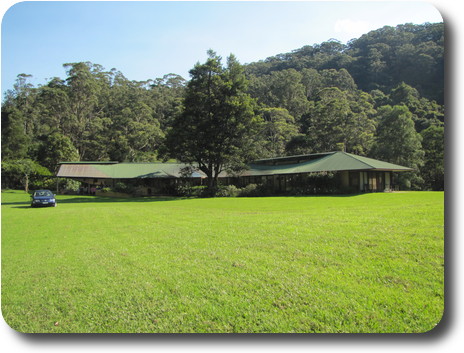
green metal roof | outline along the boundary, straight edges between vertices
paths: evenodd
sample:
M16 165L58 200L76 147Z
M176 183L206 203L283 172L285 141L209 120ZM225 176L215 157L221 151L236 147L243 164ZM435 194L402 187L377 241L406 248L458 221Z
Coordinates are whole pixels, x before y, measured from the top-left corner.
M329 152L323 153L275 158L258 160L250 164L250 168L241 173L240 176L260 176L284 174L348 171L412 171L413 169L398 165L344 152ZM61 163L57 176L64 177L125 179L142 178L176 178L181 176L181 169L188 165L180 163L138 163L90 162ZM206 177L203 172L195 172L190 177ZM225 172L220 177L227 176Z
M187 166L186 164L176 163L124 163L110 164L106 163L102 164L95 163L87 164L81 162L79 163L61 163L57 176L62 177L98 178L113 179L155 178L176 178L181 176L181 169ZM205 175L196 172L191 175L191 177L201 177Z
M329 172L361 170L412 171L412 169L394 164L352 154L344 152L330 152L326 153L313 155L307 155L308 160L297 163L285 164L277 164L281 161L287 161L291 158L298 157L301 161L306 156L291 156L286 159L280 158L264 160L260 160L250 165L250 169L241 174L243 176L254 176L280 174L313 173L316 172ZM318 158L312 159L315 155Z
M343 152L339 152L359 161L360 162L365 164L371 168L369 169L380 170L403 171L413 171L413 169L411 168L398 165L391 163L378 160L366 157L356 155Z

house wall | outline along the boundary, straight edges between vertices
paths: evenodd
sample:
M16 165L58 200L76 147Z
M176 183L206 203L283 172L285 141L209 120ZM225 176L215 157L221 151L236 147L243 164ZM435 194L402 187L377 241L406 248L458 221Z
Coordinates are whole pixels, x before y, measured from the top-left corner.
M385 191L391 191L391 173L389 172L385 172Z
M359 172L351 172L358 174L359 189L358 190L362 192L378 192L391 191L393 187L392 184L393 179L392 172L388 171L369 171L371 172L364 171Z
M346 171L342 171L341 174L341 182L342 188L344 188L345 189L350 187L350 172Z

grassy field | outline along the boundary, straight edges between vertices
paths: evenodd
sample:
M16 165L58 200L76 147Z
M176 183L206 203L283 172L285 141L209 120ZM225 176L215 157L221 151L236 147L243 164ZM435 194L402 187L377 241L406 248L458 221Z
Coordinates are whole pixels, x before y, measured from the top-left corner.
M2 197L2 310L5 321L14 329L23 332L425 332L434 328L441 319L444 303L444 194L431 192L370 194L350 196L193 199L149 198L119 200L87 196L59 196L57 208L35 209L29 208L29 196L23 192L3 192Z

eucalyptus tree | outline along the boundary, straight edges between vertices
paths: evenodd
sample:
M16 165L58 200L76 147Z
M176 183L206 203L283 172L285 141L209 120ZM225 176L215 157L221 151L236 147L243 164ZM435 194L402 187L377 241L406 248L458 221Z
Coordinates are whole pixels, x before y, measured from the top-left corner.
M262 157L276 157L284 155L286 145L292 138L298 134L298 128L296 125L294 119L285 108L264 108L259 112L263 119L261 130L262 138Z
M421 168L421 176L423 177L426 188L434 190L444 190L444 174L445 170L444 151L444 127L440 126L432 125L421 132L422 140L422 145L424 152L424 164Z
M102 67L88 62L80 62L76 63L63 64L68 76L66 80L68 95L70 104L71 136L73 144L78 148L80 159L104 159L106 155L103 132L107 129L110 124L110 119L103 115L105 101L108 97L110 81L108 73L104 72Z
M286 147L290 151L324 152L342 149L348 152L363 155L367 154L373 143L376 123L374 117L376 112L373 106L374 103L372 98L369 94L359 91L343 91L336 87L329 87L319 91L310 105L309 113L303 116L301 123L301 131L304 135L294 138Z
M418 90L411 86L403 82L391 90L389 97L390 105L405 105L413 115L413 120L415 124L415 128L418 133L432 125L443 125L444 121L444 106L439 105L435 102L421 96Z
M288 69L281 71L275 71L268 75L253 79L250 94L261 103L269 107L284 108L294 117L297 122L304 114L308 112L308 104L307 95L309 88L302 83L303 75L294 69Z
M148 104L152 107L154 115L159 122L160 126L163 131L167 129L167 127L171 125L174 118L177 115L181 112L182 104L182 99L184 94L186 83L185 79L182 76L171 73L163 76L162 78L157 78L151 84L148 93L150 100Z
M27 158L29 154L31 145L36 129L41 126L38 121L38 117L36 105L37 90L28 80L33 76L26 74L19 74L12 90L7 90L2 103L1 122L1 137L2 159L8 159Z
M424 152L422 148L422 137L415 129L412 114L406 106L402 105L388 106L379 107L378 112L380 118L376 133L376 139L370 155L376 158L396 164L405 166L414 169L414 172L408 173L401 173L398 177L402 186L406 188L420 188L423 182L419 171L424 162Z

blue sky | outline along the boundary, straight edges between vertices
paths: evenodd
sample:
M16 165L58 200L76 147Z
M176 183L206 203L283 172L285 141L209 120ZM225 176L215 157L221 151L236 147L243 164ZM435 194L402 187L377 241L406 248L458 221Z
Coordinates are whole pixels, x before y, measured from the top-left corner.
M331 38L337 39L344 43L369 31L383 26L407 23L442 22L440 14L431 4L424 2L333 2L329 1L271 2L70 2L40 2L36 1L17 3L6 9L3 18L1 32L2 65L1 70L1 92L12 88L18 74L23 73L34 75L31 81L34 85L45 84L48 79L55 76L65 78L64 63L86 61L102 65L105 69L117 68L130 80L144 80L157 78L169 73L177 73L188 79L188 72L196 62L206 60L206 50L211 48L224 57L233 52L241 63L251 62L308 45L318 44Z

